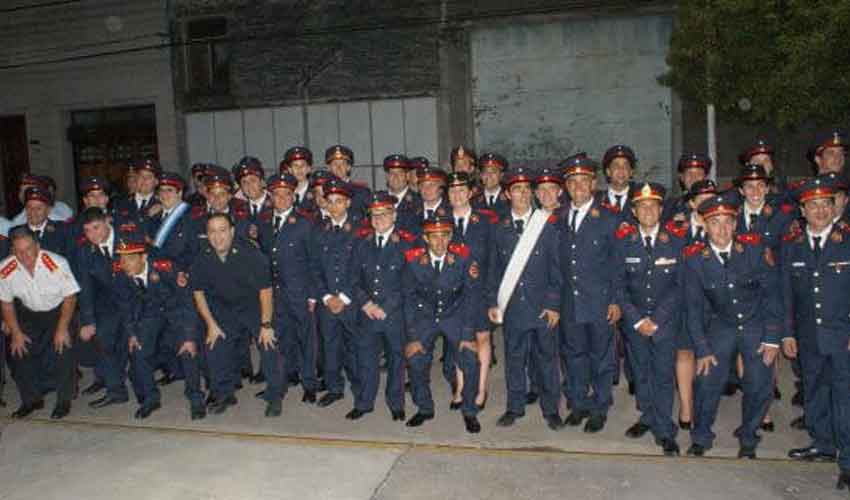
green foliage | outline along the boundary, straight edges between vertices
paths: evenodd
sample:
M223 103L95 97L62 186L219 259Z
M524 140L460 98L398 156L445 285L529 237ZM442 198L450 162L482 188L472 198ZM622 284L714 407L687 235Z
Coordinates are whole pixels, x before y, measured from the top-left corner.
M667 61L670 69L658 81L671 87L681 95L703 104L714 103L720 114L746 123L771 125L780 130L791 130L803 123L844 124L850 117L850 0L683 0L678 3L677 17ZM742 100L748 100L751 106L741 106Z

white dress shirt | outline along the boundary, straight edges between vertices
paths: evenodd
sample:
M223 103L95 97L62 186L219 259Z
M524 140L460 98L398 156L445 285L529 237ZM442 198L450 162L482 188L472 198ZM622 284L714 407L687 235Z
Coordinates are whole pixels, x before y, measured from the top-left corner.
M580 228L583 221L590 209L593 203L593 197L580 207L576 207L575 205L571 203L567 221L568 226L572 220L574 210L578 210L578 214L576 215L575 226L576 233Z
M37 258L33 276L29 273L13 254L0 262L0 302L12 302L16 298L20 299L25 307L32 311L41 312L53 310L61 304L66 297L76 294L80 289L67 261L64 257L46 250L40 250Z

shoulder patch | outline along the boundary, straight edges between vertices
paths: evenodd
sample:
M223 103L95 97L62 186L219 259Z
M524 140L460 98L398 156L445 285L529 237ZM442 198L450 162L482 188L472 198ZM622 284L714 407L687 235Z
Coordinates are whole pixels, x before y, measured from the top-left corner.
M41 260L50 273L55 272L58 268L58 266L52 258L46 253L41 254Z
M796 208L793 204L787 203L783 203L780 208L783 213L786 214L791 214Z
M499 215L494 210L483 208L476 210L482 215L488 218L490 223L493 224L497 223L499 219Z
M760 244L762 240L761 235L757 233L744 233L736 235L736 241L740 243L749 245L754 246Z
M417 238L416 235L404 229L399 229L396 231L400 238L409 243L415 242Z
M466 244L451 242L448 247L448 251L456 255L460 256L464 258L468 258L471 253L471 249Z
M611 213L616 214L620 213L620 209L618 206L612 205L607 199L603 201L602 201L600 205Z
M173 271L173 262L169 259L157 259L153 261L153 267L156 271L169 273Z
M551 224L557 224L558 220L558 216L556 214L552 213L547 219L547 222Z
M361 227L356 231L355 236L358 238L362 239L366 239L373 235L374 233L373 229L370 227Z
M0 270L0 279L5 279L13 273L17 269L18 265L17 260L13 259L5 266Z
M621 240L625 238L631 234L635 234L638 230L634 226L625 221L623 221L615 232L616 238Z
M674 236L681 239L686 237L689 229L689 225L687 221L681 221L669 220L664 226L665 230Z
M415 247L417 248L412 248L404 252L405 258L407 262L412 262L421 257L425 255L427 249L423 247Z
M707 247L704 242L698 241L688 246L683 249L683 255L686 257L691 257L698 254Z

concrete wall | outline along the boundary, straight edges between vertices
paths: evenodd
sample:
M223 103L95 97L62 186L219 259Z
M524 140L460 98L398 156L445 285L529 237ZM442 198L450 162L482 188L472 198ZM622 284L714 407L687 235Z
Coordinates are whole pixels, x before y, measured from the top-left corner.
M156 107L159 156L165 166L175 165L177 161L176 119L172 86L166 0L91 0L48 7L31 7L34 2L13 0L2 4L5 9L21 8L0 15L0 114L22 114L26 117L32 171L52 175L59 185L59 198L76 206L72 151L66 132L72 111L129 105L152 104ZM106 57L106 52L120 52ZM164 44L164 48L148 48Z
M522 162L556 161L581 149L598 159L610 145L622 143L633 146L640 160L639 177L647 174L656 180L670 185L673 150L673 102L671 90L659 85L655 79L666 69L665 57L672 28L672 19L664 15L594 17L559 21L480 27L471 33L473 107L477 143L480 151L490 149L501 152L512 160Z

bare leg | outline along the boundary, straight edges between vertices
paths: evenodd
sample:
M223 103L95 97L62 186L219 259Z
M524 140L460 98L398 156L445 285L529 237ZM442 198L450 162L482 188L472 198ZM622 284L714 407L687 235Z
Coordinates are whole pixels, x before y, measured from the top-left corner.
M487 331L476 333L476 339L478 347L477 352L480 364L480 368L479 387L475 403L479 406L483 405L487 396L487 385L490 367L492 353L491 340L491 333Z
M679 420L683 422L691 422L693 410L693 381L695 374L695 356L693 351L689 350L678 350L676 356L676 374L680 403Z

